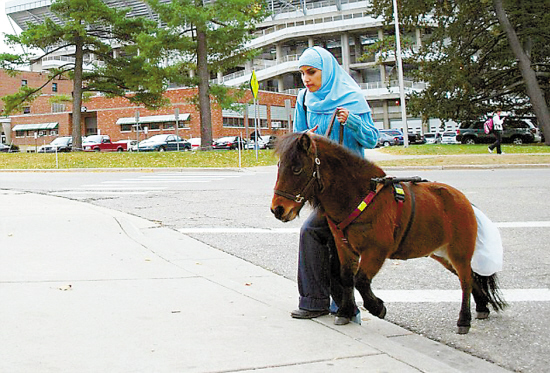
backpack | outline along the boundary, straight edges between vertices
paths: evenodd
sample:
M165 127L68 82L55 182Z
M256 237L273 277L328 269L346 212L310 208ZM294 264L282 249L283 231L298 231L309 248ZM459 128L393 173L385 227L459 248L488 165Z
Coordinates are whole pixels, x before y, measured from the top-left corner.
M490 118L485 121L483 126L485 134L490 134L493 130L493 120L491 116Z

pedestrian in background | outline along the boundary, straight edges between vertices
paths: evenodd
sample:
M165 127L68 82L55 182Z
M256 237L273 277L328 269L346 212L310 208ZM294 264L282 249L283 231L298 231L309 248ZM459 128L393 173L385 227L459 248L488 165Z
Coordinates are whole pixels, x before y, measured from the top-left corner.
M495 142L491 144L488 148L489 153L492 153L496 147L497 154L503 154L501 147L502 136L503 128L503 122L504 120L500 118L501 110L497 109L496 113L493 116L493 129L492 133L494 134L495 138Z

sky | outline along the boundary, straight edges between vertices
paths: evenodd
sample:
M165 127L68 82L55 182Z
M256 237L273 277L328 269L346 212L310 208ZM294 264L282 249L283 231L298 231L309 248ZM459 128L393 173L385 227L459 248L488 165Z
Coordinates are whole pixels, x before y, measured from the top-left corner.
M4 37L3 33L13 34L14 32L12 28L12 24L15 25L15 24L12 20L11 24L5 12L5 5L8 0L0 0L0 52L11 52L9 48L4 44ZM21 30L16 26L17 34Z

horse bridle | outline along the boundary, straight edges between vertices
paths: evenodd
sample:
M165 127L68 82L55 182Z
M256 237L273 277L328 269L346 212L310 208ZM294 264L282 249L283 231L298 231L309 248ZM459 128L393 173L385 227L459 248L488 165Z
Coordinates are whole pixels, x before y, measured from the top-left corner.
M295 195L282 191L275 189L274 192L275 194L283 197L300 204L304 203L306 201L306 197L313 186L316 180L321 190L323 189L323 187L320 175L320 160L318 156L316 143L312 141L312 145L314 152L313 167L313 171L311 176L307 183L301 191Z
M317 151L317 147L314 141L312 141L312 146L314 150L314 170L310 179L301 192L295 195L282 191L275 189L274 192L275 194L286 198L297 203L303 204L305 200L305 196L309 191L312 187L314 181L317 181L321 191L323 188L319 170L320 162ZM325 133L325 137L329 138L331 132L338 112L337 108L332 115L329 125ZM342 144L343 142L343 132L344 126L340 125L339 139L339 143Z

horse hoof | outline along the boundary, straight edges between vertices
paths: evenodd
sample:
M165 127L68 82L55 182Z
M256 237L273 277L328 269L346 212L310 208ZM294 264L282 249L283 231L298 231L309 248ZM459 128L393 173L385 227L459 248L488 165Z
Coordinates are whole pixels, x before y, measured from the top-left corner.
M467 334L469 332L470 328L470 326L458 326L457 334Z
M477 312L476 315L476 319L481 319L479 320L487 319L489 316L489 312L485 311L481 312Z
M334 321L334 325L345 325L349 323L350 323L350 318L338 316L336 316Z
M377 317L381 319L384 319L386 315L386 308L383 304L383 307L381 311L378 315Z

